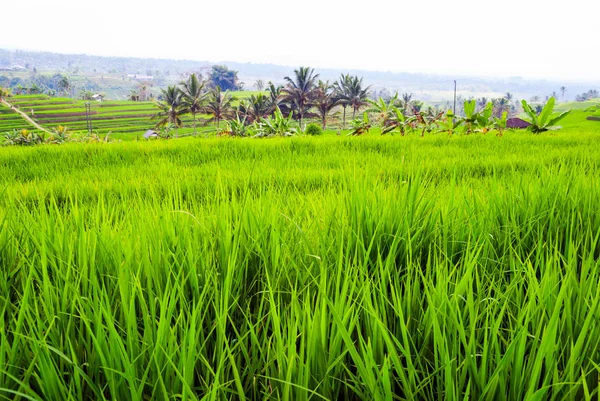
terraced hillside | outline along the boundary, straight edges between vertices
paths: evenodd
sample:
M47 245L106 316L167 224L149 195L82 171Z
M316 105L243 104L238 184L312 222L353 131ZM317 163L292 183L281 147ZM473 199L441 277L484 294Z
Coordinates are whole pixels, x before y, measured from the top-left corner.
M156 120L150 119L158 111L152 102L112 101L100 102L91 102L91 117L93 131L103 135L111 132L111 136L116 139L134 139L155 126ZM10 103L24 112L43 127L50 129L60 126L67 126L72 131L87 131L85 101L68 98L51 98L45 95L25 95L10 97ZM0 133L16 129L29 129L33 128L26 120L13 110L3 106L0 110ZM180 136L193 132L191 117L185 117L184 126L179 131ZM214 129L207 127L201 127L198 131L205 131Z

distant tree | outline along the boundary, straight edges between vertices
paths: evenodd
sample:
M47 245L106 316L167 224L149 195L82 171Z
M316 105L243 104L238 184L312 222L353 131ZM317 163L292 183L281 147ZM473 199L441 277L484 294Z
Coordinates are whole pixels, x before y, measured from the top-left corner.
M346 108L350 105L349 82L351 78L349 74L342 74L338 81L334 82L333 86L335 95L337 99L338 104L342 106L343 110L343 121L342 125L344 129L346 126Z
M251 95L245 103L240 105L238 109L241 114L245 116L247 122L251 122L258 121L262 118L268 117L275 109L275 105L271 101L270 97L262 93L255 95Z
M541 100L540 96L536 95L532 97L531 96L530 102L533 103L537 103L541 101Z
M182 105L186 112L192 113L194 134L195 136L197 134L196 127L196 115L200 113L209 94L204 89L205 83L199 80L195 73L192 73L187 80L180 82L182 97Z
M320 81L315 92L314 106L321 120L322 128L324 131L326 128L328 115L332 110L338 103L338 100L332 87L328 81Z
M220 85L215 87L216 88L210 90L206 105L204 108L203 112L212 116L209 122L216 122L217 128L219 127L220 121L233 117L233 110L232 103L234 99L228 91L222 92Z
M265 85L263 80L261 79L257 79L254 84L254 88L255 87L257 91L263 91Z
M562 86L560 87L560 91L562 94L562 101L564 102L565 93L567 90L568 89L564 86Z
M403 108L405 111L406 114L409 110L409 106L413 96L413 94L405 93L401 95L403 96L402 97Z
M0 87L0 102L1 102L6 98L11 96L10 90L7 88Z
M209 76L209 80L213 88L219 87L222 91L237 90L238 88L238 80L237 71L231 70L225 65L213 65L210 72Z
M70 94L73 88L72 84L69 78L68 77L63 75L64 76L60 76L60 78L58 81L57 86L59 90L60 91L67 95Z
M356 117L356 112L360 110L363 107L368 105L367 101L369 96L369 92L370 86L363 87L363 77L359 78L358 76L353 76L348 82L348 94L350 99L349 103L353 110L353 121Z
M290 105L291 109L296 112L299 120L299 124L301 131L303 128L302 123L305 115L312 105L312 103L316 94L316 81L319 75L320 74L315 74L314 69L309 67L300 67L294 71L294 76L292 77L287 76L283 78L286 82L286 86L281 91L281 97L282 101Z
M488 99L486 97L482 97L478 99L477 98L476 104L477 102L477 106L481 109L485 108L488 103Z
M185 107L183 106L182 93L180 89L175 86L169 86L166 90L162 89L161 92L162 101L155 104L159 109L160 111L151 118L154 118L160 119L156 125L157 128L161 128L170 125L174 125L177 130L183 125L181 117L185 112Z

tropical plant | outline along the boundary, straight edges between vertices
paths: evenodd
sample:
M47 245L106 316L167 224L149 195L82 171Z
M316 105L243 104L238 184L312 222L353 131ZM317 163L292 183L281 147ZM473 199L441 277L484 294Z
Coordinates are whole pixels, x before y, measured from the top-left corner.
M26 129L20 130L14 130L11 132L5 132L4 137L3 146L9 146L13 145L18 146L31 146L44 143L45 137L43 133L32 132Z
M564 86L562 86L560 87L560 91L562 94L562 99L564 102L565 93L567 90L568 89Z
M50 137L48 138L47 142L53 144L63 144L70 141L70 135L68 127L66 126L59 125L58 127L52 129L52 133Z
M156 125L156 128L160 128L166 126L167 124L171 124L176 127L176 133L183 124L181 118L186 110L183 104L182 95L183 97L181 90L175 86L169 86L166 90L162 89L161 92L162 101L154 104L160 111L151 118L154 119L160 119Z
M363 119L356 119L352 120L351 125L351 132L346 136L359 136L368 133L371 127L371 124L367 112L363 112Z
M218 86L210 91L207 102L203 112L212 116L211 117L208 122L216 122L217 128L219 128L220 121L222 120L231 118L234 114L232 103L235 99L228 91L222 92L221 87Z
M239 109L243 115L247 116L248 121L251 122L257 121L268 116L272 113L276 106L272 102L270 97L262 93L255 95L251 95L247 102L244 103Z
M351 106L353 110L353 119L355 119L356 113L364 106L368 105L368 101L369 93L370 86L363 87L363 78L359 78L358 76L352 76L347 82L347 93L349 106Z
M258 138L280 136L292 136L296 134L296 130L292 127L293 123L293 112L289 114L286 118L278 107L271 116L265 119L262 119L258 122L253 123L252 130L256 134L252 137Z
M440 119L437 124L438 124L438 128L439 132L447 133L449 136L453 135L455 131L462 123L461 119L456 117L451 110L447 110L445 119Z
M430 133L434 131L438 123L442 118L445 112L441 111L433 111L433 108L432 111L423 112L415 110L414 114L414 118L417 126L421 131L421 137L424 137L425 132Z
M476 131L484 134L489 132L494 126L494 120L492 119L493 109L493 105L490 101L480 112L476 113L475 117L477 125Z
M397 93L387 101L380 97L377 101L373 101L369 100L370 108L365 111L368 113L372 113L377 115L377 118L383 128L387 127L390 123L390 121L394 116L399 102L398 97Z
M313 103L316 110L321 120L322 130L326 129L327 119L330 113L335 107L338 103L338 99L334 91L331 91L332 87L328 82L319 81L319 84L316 91L315 90L316 95Z
M182 106L185 113L191 113L193 118L193 134L197 135L196 126L196 115L202 111L205 102L209 94L204 90L205 84L199 80L196 74L192 73L187 80L180 82Z
M414 120L414 117L406 117L401 109L394 107L393 110L394 115L388 120L388 125L382 128L382 135L392 132L397 129L403 137L407 132L407 131L412 129L412 124Z
M551 97L538 115L524 99L522 102L522 107L527 115L524 119L531 124L528 128L531 131L536 134L550 130L557 130L562 127L555 125L561 120L567 116L571 111L571 109L559 114L553 114L553 110L555 105L556 99Z
M255 89L259 91L263 91L265 85L263 80L261 79L257 79L254 84Z
M414 94L405 93L403 94L402 95L402 100L403 108L406 113L408 113L410 109L409 105L410 105L413 95Z
M232 119L227 121L224 129L217 134L220 136L244 137L247 136L248 128L245 117L241 119L238 114L235 119Z
M494 117L494 127L498 132L497 136L502 136L504 131L507 129L507 120L508 114L507 112L503 112L502 117L498 118Z
M343 110L343 117L342 128L346 128L346 108L350 105L349 82L351 78L349 74L342 74L338 81L334 82L333 86L334 90L335 97L338 104L342 106Z
M312 105L316 94L316 81L319 75L320 74L315 74L314 69L309 67L300 67L294 71L294 77L285 76L284 79L287 84L281 91L281 100L290 105L291 109L297 113L300 129L304 129L302 123L305 115Z

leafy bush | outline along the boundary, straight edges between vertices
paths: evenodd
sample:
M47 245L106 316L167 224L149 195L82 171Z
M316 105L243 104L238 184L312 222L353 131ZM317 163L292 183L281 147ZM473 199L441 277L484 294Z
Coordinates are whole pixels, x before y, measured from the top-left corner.
M314 136L323 134L323 130L322 129L319 125L312 123L310 124L308 124L305 130L305 134Z

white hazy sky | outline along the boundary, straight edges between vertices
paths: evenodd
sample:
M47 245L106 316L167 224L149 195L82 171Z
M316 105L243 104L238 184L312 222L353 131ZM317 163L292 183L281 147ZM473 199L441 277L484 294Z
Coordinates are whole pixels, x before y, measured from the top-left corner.
M158 1L152 0L3 0L0 48L23 49L111 56L149 57L217 61L228 60L232 61L332 68L433 73L443 74L556 78L571 81L600 81L600 0L454 0L399 1L383 0L368 1L314 0L287 1L267 0L229 0L225 1L183 0Z

